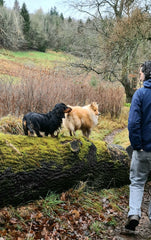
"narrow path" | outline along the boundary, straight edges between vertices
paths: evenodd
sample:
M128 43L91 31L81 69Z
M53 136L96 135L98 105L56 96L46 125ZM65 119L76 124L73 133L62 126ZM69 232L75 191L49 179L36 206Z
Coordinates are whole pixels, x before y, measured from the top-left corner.
M127 219L127 215L125 219L125 216L124 215L121 223L121 227L119 227L114 231L116 232L115 235L112 240L151 240L151 223L149 222L148 215L148 208L149 202L151 195L151 182L148 182L146 185L144 193L143 201L142 206L142 214L139 225L137 227L135 232L130 234L126 234L124 227L124 225ZM127 208L126 211L127 213Z
M124 130L125 129L115 129L114 131L106 136L105 135L104 141L108 143L108 144L112 144L115 136L117 134Z
M120 226L118 226L115 230L115 235L112 240L151 240L151 223L149 222L148 215L148 208L149 202L151 198L151 182L148 182L145 187L143 200L142 207L142 216L140 220L140 222L134 234L126 234L124 230L124 226L127 219L127 215L128 209L125 209L125 213L122 219ZM117 129L115 130L104 138L104 141L108 143L108 144L112 144L114 139L115 135L119 133L125 129Z

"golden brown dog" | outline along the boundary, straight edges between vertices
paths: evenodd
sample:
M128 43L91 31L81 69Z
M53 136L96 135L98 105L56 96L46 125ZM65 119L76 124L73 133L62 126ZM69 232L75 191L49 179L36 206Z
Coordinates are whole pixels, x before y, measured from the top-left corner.
M78 106L70 106L72 109L72 111L66 114L65 115L65 119L63 119L63 126L67 128L68 129L71 136L74 135L75 135L76 130L81 130L84 136L89 137L90 134L93 127L97 125L98 121L98 117L100 113L99 113L98 109L98 105L95 101L90 104L82 107Z

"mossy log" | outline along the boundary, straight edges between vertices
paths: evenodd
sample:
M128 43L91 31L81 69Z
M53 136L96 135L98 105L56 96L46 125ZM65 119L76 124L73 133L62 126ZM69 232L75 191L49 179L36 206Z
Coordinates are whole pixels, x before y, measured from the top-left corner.
M0 207L5 206L9 204L14 205L22 204L28 201L37 199L40 197L44 197L49 192L61 192L77 185L81 181L87 181L87 184L96 190L104 188L115 187L119 187L129 183L129 164L130 160L126 151L121 147L117 145L112 145L108 146L104 141L91 141L83 137L78 138L66 137L53 138L49 137L43 137L43 138L4 134L0 133Z

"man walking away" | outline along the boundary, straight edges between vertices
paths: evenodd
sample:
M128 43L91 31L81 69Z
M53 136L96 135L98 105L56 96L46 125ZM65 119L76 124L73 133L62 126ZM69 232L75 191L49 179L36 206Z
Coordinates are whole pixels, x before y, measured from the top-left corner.
M125 226L126 229L134 231L136 227L139 223L141 216L141 207L144 191L144 187L148 177L149 173L151 170L151 61L147 61L141 65L139 75L140 73L140 81L143 81L143 87L139 89L134 93L131 104L129 115L128 123L129 137L133 151L131 164L130 169L130 188L129 205L128 220ZM148 216L151 222L151 202L149 206Z

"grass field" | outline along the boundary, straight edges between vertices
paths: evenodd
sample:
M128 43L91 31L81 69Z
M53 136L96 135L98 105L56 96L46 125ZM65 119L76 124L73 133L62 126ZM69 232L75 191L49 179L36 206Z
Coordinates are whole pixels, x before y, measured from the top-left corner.
M65 63L69 58L69 55L65 54L65 53L50 51L50 50L45 53L36 51L19 51L15 52L3 49L0 49L0 59L13 61L17 63L27 64L27 63L31 62L31 64L41 65L45 67L53 65L57 62L61 63Z

